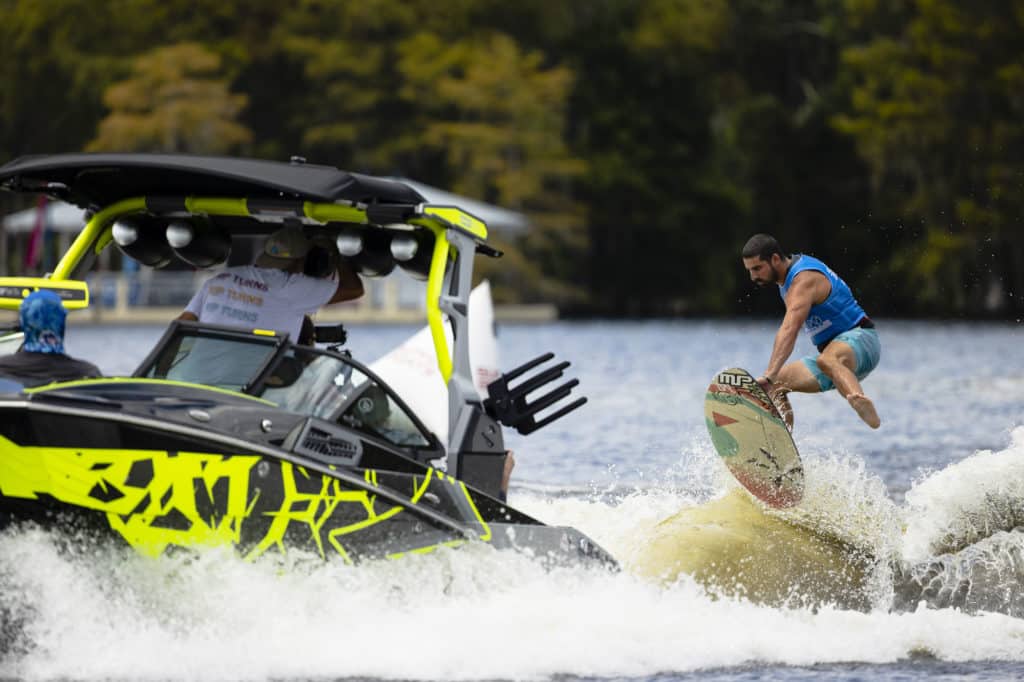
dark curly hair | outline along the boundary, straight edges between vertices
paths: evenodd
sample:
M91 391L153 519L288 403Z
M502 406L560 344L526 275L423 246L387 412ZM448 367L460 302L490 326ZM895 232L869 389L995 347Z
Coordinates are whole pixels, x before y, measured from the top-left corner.
M757 257L765 261L771 260L771 255L778 253L782 259L786 258L789 255L783 251L779 243L773 236L764 233L760 233L752 236L746 243L743 248L742 253L742 258L752 258Z

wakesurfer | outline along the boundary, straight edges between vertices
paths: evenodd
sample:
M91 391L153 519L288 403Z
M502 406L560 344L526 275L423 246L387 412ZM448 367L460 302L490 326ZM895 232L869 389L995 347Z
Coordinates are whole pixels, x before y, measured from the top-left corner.
M880 420L873 403L864 393L860 383L878 364L881 351L879 338L874 324L854 297L848 285L822 261L805 254L786 254L773 236L757 233L749 239L742 250L743 263L753 282L762 288L776 283L786 307L786 313L776 335L768 366L757 380L773 399L791 431L793 424L793 414L787 395L791 391L814 393L837 389L864 422L872 428L880 427ZM808 333L820 353L789 362L801 325Z

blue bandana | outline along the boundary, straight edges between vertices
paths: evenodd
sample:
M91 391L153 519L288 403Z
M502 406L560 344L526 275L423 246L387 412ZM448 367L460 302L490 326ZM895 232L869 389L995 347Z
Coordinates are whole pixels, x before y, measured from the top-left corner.
M23 351L37 353L64 354L63 340L65 331L66 312L58 295L49 291L41 290L28 295L20 304L20 325L24 334Z

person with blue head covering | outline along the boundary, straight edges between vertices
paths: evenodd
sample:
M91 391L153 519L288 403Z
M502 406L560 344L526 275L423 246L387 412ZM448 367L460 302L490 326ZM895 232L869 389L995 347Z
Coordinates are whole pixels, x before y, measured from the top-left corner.
M0 378L15 382L25 387L39 386L55 382L103 376L94 364L67 356L64 347L65 323L67 314L59 296L51 291L41 290L26 296L19 307L19 323L24 336L23 346L16 352L0 358Z

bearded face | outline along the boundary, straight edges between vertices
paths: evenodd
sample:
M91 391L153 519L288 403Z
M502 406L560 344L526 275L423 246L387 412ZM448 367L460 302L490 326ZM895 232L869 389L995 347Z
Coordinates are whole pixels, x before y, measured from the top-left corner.
M775 264L771 261L765 261L758 257L743 258L744 265L749 273L751 281L760 287L766 287L777 283L779 278L779 271Z

